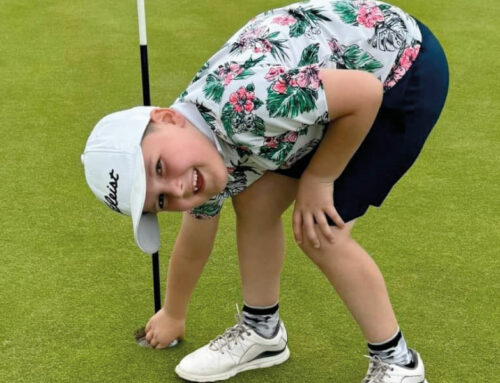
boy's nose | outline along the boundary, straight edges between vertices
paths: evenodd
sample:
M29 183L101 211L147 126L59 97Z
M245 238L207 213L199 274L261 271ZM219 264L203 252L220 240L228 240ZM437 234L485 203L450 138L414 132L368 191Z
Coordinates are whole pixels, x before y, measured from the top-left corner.
M165 193L173 197L179 198L183 197L185 190L184 184L185 186L185 184L181 178L177 178L170 180L165 183Z

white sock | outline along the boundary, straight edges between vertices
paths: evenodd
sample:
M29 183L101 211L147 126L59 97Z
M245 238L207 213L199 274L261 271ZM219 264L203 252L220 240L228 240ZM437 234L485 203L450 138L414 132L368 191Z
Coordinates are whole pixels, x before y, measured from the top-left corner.
M379 356L382 361L389 364L397 364L403 366L411 365L413 361L412 355L408 348L404 337L398 327L398 330L395 335L383 342L379 343L368 343L368 348L371 356Z
M245 303L242 310L243 318L243 323L254 330L258 334L263 337L269 339L275 336L279 323L279 305L277 302L274 306L260 307L256 307L248 305Z

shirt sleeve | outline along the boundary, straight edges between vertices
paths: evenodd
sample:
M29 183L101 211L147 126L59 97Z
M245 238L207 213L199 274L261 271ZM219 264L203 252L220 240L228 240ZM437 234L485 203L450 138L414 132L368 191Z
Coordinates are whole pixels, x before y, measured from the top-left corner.
M223 206L224 202L227 197L224 192L214 196L202 205L196 207L189 211L192 216L198 219L207 219L212 218L219 214Z

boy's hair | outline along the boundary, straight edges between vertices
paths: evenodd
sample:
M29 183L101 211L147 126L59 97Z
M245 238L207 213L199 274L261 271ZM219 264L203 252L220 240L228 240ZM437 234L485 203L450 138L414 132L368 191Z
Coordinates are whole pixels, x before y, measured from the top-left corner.
M153 133L155 130L156 132L157 127L153 122L149 122L146 128L142 137L141 142L142 142L147 135Z

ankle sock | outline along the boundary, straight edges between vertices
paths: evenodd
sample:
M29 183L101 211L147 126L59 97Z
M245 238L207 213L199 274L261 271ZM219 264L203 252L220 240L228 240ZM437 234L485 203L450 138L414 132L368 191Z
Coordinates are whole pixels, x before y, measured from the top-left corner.
M399 329L398 330L395 335L383 342L379 343L368 343L368 347L370 356L377 356L384 362L390 364L395 364L407 367L413 367L414 363L412 354L407 347L404 337Z
M269 339L274 337L277 331L279 324L279 303L274 304L276 305L264 307L256 307L244 304L242 312L243 318L243 323L254 330L258 334L263 337Z

